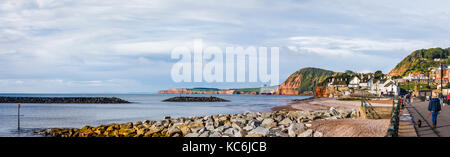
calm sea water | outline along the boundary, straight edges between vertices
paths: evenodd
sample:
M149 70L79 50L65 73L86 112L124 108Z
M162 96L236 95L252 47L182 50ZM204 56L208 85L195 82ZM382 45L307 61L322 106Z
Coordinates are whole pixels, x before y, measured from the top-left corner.
M120 123L147 120L161 120L164 116L181 117L209 115L234 113L255 112L269 112L271 107L285 105L292 99L302 99L310 96L263 95L194 95L197 96L215 96L229 100L232 102L162 102L162 100L179 95L175 94L0 94L0 96L21 96L44 97L116 97L133 102L130 104L21 104L20 131L17 128L17 104L5 103L0 103L0 136L36 136L31 132L38 129L59 127L57 128L80 128L86 125L94 126L112 123Z

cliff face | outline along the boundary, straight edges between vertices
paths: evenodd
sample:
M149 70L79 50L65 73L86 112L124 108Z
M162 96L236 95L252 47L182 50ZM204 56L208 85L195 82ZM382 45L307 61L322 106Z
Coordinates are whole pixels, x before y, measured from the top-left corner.
M317 88L316 86L316 93L315 93L317 97L329 97L330 95L330 94L327 89L327 87L322 87L318 86Z
M431 49L426 49L416 50L406 57L399 63L396 66L388 75L391 76L406 76L408 73L421 72L423 71L426 72L430 69L427 68L438 66L441 63L445 64L449 64L450 62L449 58L450 54L450 48L445 49L439 48L429 48Z
M305 93L307 93L313 90L314 86L314 82L315 80L317 84L319 83L328 77L329 77L335 74L335 72L327 70L316 68L303 68L292 74L281 84L277 91L277 94L282 95L297 95Z
M318 84L327 78L335 74L335 72L327 70L316 68L303 68L292 74L280 85L275 94L282 95L313 95L314 81ZM258 87L258 90L250 88L246 89L241 89L221 90L217 89L211 90L204 90L180 89L175 89L171 88L173 89L159 91L158 94L243 94L256 95L261 94Z

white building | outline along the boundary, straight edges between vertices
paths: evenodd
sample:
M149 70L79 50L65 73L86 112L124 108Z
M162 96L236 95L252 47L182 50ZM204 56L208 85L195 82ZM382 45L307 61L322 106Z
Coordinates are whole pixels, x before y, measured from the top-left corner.
M419 74L415 74L409 73L408 76L403 77L403 80L409 80L411 82L425 82L429 79L426 75L421 73ZM402 80L401 82L403 82Z
M395 82L396 81L394 81L390 79L384 81L380 81L378 88L378 92L376 92L382 95L398 95L399 91L399 88Z
M364 79L360 81L359 86L362 88L370 88L372 86L373 82L373 77L372 79L369 75L369 79Z
M361 81L359 77L355 76L353 76L350 81L348 87L352 87L355 88L359 87Z
M329 87L345 87L347 86L346 79L342 78L338 78L332 77L331 80L327 85Z

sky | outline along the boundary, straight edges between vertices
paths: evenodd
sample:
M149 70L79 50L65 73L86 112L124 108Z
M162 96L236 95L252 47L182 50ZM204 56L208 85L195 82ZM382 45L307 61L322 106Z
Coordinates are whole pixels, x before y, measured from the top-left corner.
M280 47L279 79L282 83L291 73L305 67L315 67L341 72L348 70L359 72L373 72L380 69L386 74L399 62L416 49L439 47L445 48L450 47L448 36L450 32L450 0L373 0L369 1L353 0L230 0L226 1L194 0L97 0L0 0L0 93L154 93L161 89L203 87L230 88L261 87L265 82L247 83L214 82L186 83L178 83L173 81L170 74L171 68L178 60L171 59L170 55L173 48L192 44L194 40L201 39L205 45L221 47Z

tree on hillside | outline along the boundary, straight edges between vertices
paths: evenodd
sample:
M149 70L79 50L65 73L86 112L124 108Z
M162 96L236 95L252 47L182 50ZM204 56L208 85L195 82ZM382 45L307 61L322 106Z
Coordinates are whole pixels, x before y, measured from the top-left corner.
M356 73L350 70L346 70L344 73L348 75L352 75Z
M375 79L380 79L384 77L384 75L381 70L377 70L374 74Z

